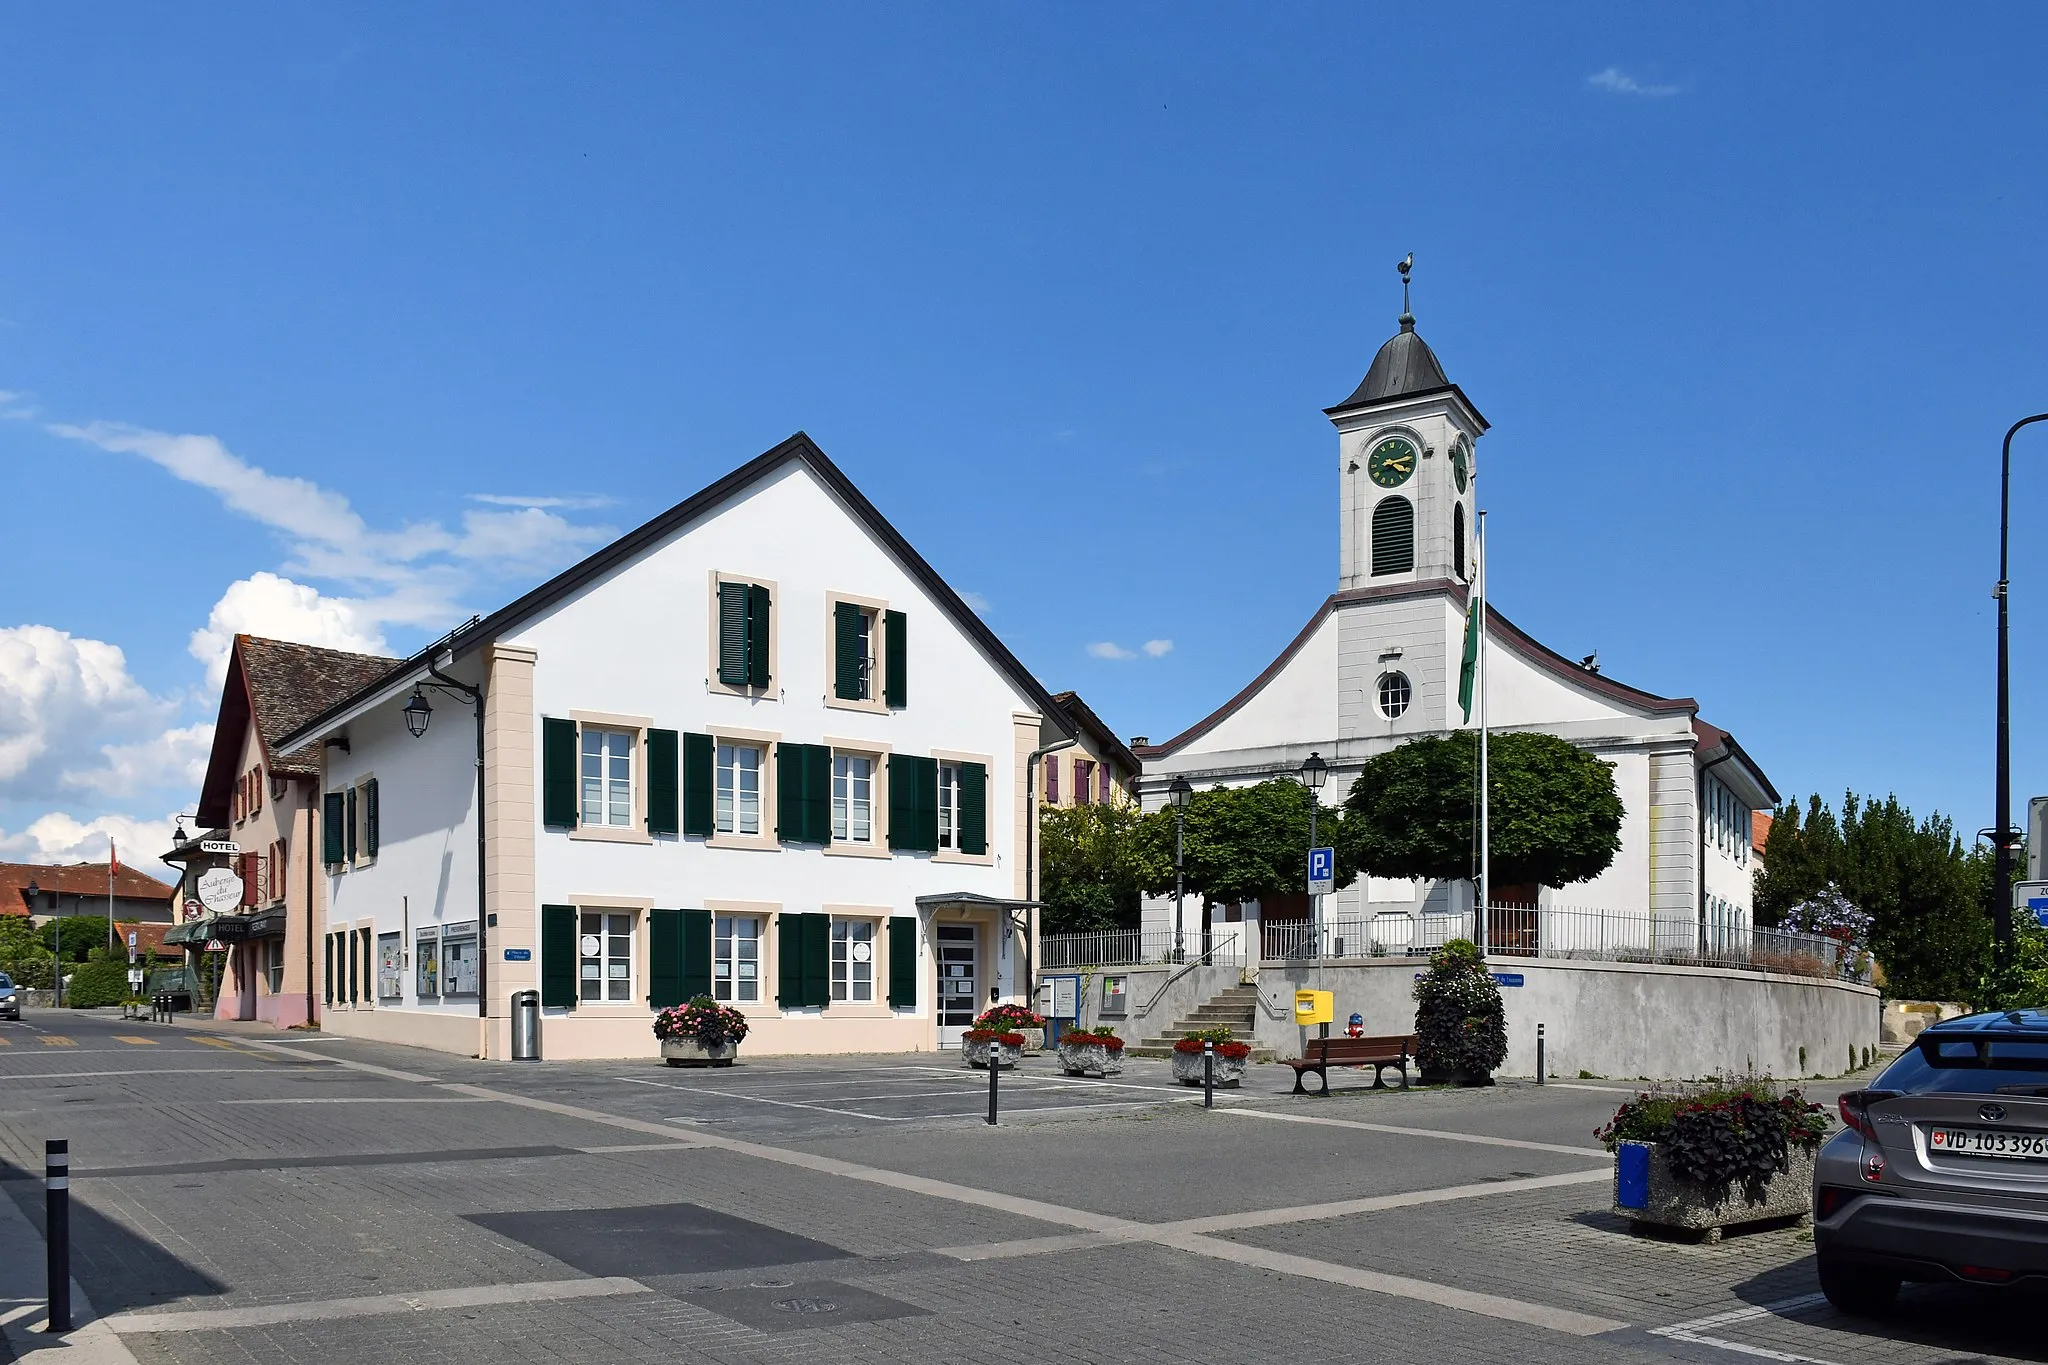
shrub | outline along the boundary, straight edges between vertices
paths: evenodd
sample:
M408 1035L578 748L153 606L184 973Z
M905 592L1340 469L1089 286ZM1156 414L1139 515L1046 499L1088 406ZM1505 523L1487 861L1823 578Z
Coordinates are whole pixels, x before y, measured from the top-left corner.
M1012 1031L1024 1028L1044 1028L1045 1019L1024 1006L1013 1004L1000 1004L991 1007L976 1018L974 1028L982 1030L995 1030Z
M966 1041L977 1043L987 1043L991 1042L1012 1047L1022 1047L1026 1041L1025 1037L1020 1033L984 1028L972 1028L963 1035Z
M1791 1146L1814 1151L1828 1134L1829 1123L1821 1106L1808 1102L1797 1086L1780 1095L1771 1081L1752 1079L1716 1085L1696 1094L1645 1092L1620 1107L1612 1120L1594 1134L1611 1152L1624 1140L1661 1143L1674 1172L1685 1180L1719 1191L1738 1181L1752 1190L1787 1168Z
M1490 1083L1490 1074L1504 1062L1507 1049L1504 1009L1497 984L1493 981L1475 944L1458 938L1431 955L1429 972L1416 982L1412 992L1418 1004L1415 1031L1418 1037L1417 1060L1424 1071L1460 1074L1481 1084Z
M75 969L66 988L65 1005L74 1008L95 1008L108 1005L118 1005L129 998L125 958L107 953L103 946L99 956Z
M1202 1035L1210 1035L1220 1031L1226 1036L1219 1040L1209 1036L1198 1037L1192 1034L1176 1042L1173 1049L1176 1053L1198 1055L1202 1054L1205 1044L1214 1043L1216 1056L1236 1060L1243 1060L1249 1056L1251 1050L1249 1044L1230 1040L1227 1029L1219 1030L1201 1030Z
M1232 1040L1232 1030L1227 1026L1219 1025L1185 1032L1181 1041L1191 1042L1195 1044L1194 1051L1200 1051L1200 1044L1204 1042L1225 1043Z
M720 1004L711 997L699 995L685 1004L665 1008L655 1016L653 1027L656 1037L661 1040L692 1039L706 1048L720 1047L728 1043L736 1044L743 1040L749 1031L749 1024L744 1014L736 1008Z

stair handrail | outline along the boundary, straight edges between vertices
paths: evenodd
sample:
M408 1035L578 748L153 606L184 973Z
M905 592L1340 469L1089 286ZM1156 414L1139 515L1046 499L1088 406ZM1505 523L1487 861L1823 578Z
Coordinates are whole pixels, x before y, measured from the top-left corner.
M1175 983L1197 967L1205 964L1219 949L1237 942L1237 934L1233 932L1218 938L1212 937L1211 946L1196 957L1185 964L1162 984L1151 1000L1138 1008L1135 1016L1141 1018L1148 1015Z

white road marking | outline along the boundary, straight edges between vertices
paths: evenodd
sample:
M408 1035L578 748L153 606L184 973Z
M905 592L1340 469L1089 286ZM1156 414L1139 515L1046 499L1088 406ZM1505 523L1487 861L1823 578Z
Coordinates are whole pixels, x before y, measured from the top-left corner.
M678 1139L663 1142L586 1146L574 1149L583 1154L614 1154L653 1151L692 1150L696 1144Z
M1239 1107L1220 1111L1236 1116L1315 1125L1348 1128L1402 1136L1430 1137L1443 1140L1556 1153L1582 1157L1591 1156L1606 1157L1605 1149L1588 1146L1576 1146L1507 1138L1475 1133L1428 1129L1308 1115L1285 1114Z
M229 1099L215 1102L224 1105L288 1105L311 1104L474 1104L491 1102L473 1097L430 1097L408 1096L372 1097L313 1097Z
M1641 1087L1625 1087L1589 1084L1580 1082L1565 1082L1552 1080L1546 1083L1545 1088L1635 1095L1643 1093L1648 1087L1648 1083Z
M1838 1365L1826 1359L1726 1339L1708 1334L1704 1329L1721 1327L1766 1316L1777 1316L1821 1305L1827 1302L1823 1294L1813 1294L1763 1305L1747 1307L1661 1328L1650 1329L1648 1334L1757 1358L1800 1365Z
M277 1074L270 1068L200 1067L196 1068L155 1068L143 1070L116 1070L62 1073L11 1073L0 1075L0 1083L11 1082L117 1077L205 1074Z
M215 1330L525 1302L627 1295L652 1292L637 1281L622 1276L493 1285L341 1299L215 1309L118 1313L104 1320L113 1331L122 1335Z

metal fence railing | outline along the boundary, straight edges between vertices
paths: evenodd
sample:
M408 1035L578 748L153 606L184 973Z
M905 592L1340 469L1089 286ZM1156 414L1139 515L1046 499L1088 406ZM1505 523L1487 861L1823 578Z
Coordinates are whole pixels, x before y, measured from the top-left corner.
M1177 945L1172 930L1119 930L1086 933L1042 935L1039 946L1042 970L1053 971L1102 966L1132 966L1204 962L1220 966L1243 966L1245 957L1237 931L1212 932L1206 950L1200 932L1185 932Z
M1833 938L1722 923L1703 926L1691 918L1659 917L1647 911L1573 907L1493 906L1487 915L1487 951L1490 958L1543 958L1710 966L1852 980L1868 979L1869 955ZM1474 939L1474 914L1395 911L1370 916L1326 919L1322 955L1329 960L1426 955L1454 938ZM1261 924L1261 960L1293 963L1316 955L1315 933L1308 921L1284 921Z

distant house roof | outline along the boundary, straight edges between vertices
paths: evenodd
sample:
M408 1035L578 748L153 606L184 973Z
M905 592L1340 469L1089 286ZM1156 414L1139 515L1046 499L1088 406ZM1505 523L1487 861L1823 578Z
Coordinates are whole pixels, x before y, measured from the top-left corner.
M0 863L0 914L25 915L31 913L24 888L34 881L42 892L57 892L66 896L105 897L108 892L108 870L106 864L43 865L23 863ZM171 903L177 889L123 864L115 872L113 883L115 898L152 900Z
M1752 848L1754 853L1761 855L1766 851L1769 833L1774 822L1774 816L1768 811L1756 810L1751 812Z
M373 699L382 688L411 679L443 656L465 658L662 541L791 462L803 464L924 588L938 605L1038 709L1046 722L1071 735L1072 725L1040 682L806 433L800 431L485 618L463 626L399 664L387 676L371 678L319 710L283 736L286 744L307 745L331 719Z
M219 826L228 823L234 781L240 775L243 737L252 715L269 772L282 776L314 776L321 770L317 751L279 752L282 739L321 710L399 666L400 660L238 634L234 640L198 811L200 822Z
M1137 757L1075 692L1070 690L1054 694L1052 699L1061 711L1083 731L1098 753L1124 768L1126 772L1135 777L1142 769Z
M1694 716L1693 727L1696 738L1696 753L1702 764L1720 761L1727 757L1741 764L1770 802L1774 804L1781 800L1779 794L1759 765L1749 756L1731 734Z

